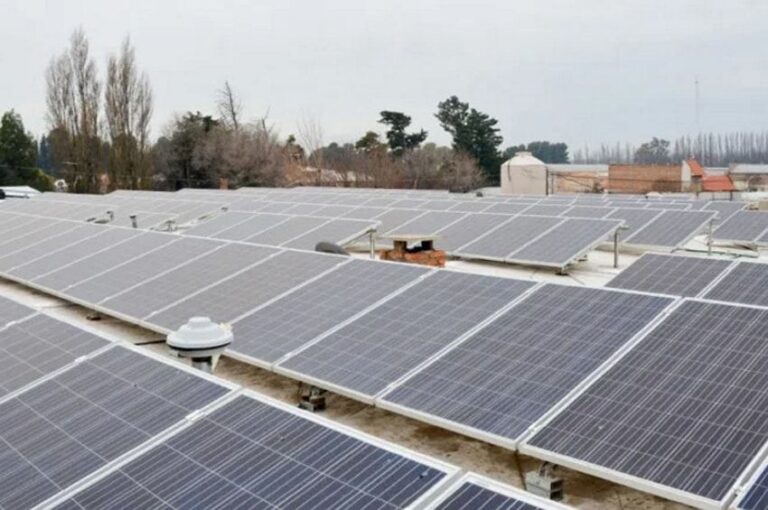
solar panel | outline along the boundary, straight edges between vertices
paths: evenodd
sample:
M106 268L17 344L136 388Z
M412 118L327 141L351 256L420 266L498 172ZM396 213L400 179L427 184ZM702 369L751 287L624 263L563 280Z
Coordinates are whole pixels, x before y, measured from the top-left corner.
M458 221L437 232L439 238L436 242L437 247L450 253L473 241L485 233L501 225L510 218L506 215L479 213L470 213Z
M559 267L563 267L605 240L606 236L615 231L621 224L621 220L607 220L570 218L506 257L508 261L531 263Z
M672 302L671 298L590 288L547 284L532 293L463 342L438 358L381 398L378 403L381 407L411 415L499 444L512 445L532 426L645 327Z
M737 481L768 439L765 390L768 385L768 344L764 338L768 325L768 310L687 299L636 346L548 423L522 447L524 453L622 483L629 483L646 491L697 507L723 507Z
M9 323L13 321L17 321L35 313L35 310L13 300L0 296L0 328L4 327Z
M190 261L180 261L180 266L145 282L121 292L101 303L101 307L135 318L141 319L154 312L183 299L189 295L232 275L278 252L278 249L240 244L229 244Z
M463 201L456 203L447 210L461 212L470 212L472 213L481 212L488 208L491 204L491 202L477 200L479 201Z
M741 497L736 507L740 510L763 510L768 508L768 467L764 466L756 473L756 477L752 480L745 493Z
M593 206L587 206L582 205L571 207L562 214L563 216L575 218L603 218L605 217L614 210L614 208Z
M304 234L284 244L285 247L299 249L313 250L318 242L325 241L341 245L345 244L358 239L375 228L376 223L372 221L347 219L334 219Z
M114 347L106 352L80 363L0 404L0 457L3 461L0 471L0 508L31 508L181 420L192 411L204 406L227 393L227 389L208 380L120 347Z
M676 248L684 244L705 228L714 215L714 212L702 211L677 211L665 210L662 214L642 228L625 238L625 243L643 246L652 246L670 248Z
M489 510L565 510L571 507L538 497L517 488L471 473L462 477L426 508L430 510L474 510L478 509Z
M244 241L274 246L279 246L312 230L328 222L329 218L324 218L300 216L291 217L278 225L253 236L247 237Z
M703 209L717 211L718 215L717 219L721 224L737 212L743 210L745 205L743 202L729 201L714 201L706 203Z
M328 205L316 210L312 215L330 218L334 218L342 216L352 211L355 207L344 205Z
M88 244L87 239L101 232L105 231L107 227L84 224L72 224L71 229L69 225L59 233L53 234L25 248L15 250L12 246L3 251L7 254L0 257L0 271L6 272L29 261L37 259L57 250L71 245L75 243L81 243Z
M768 264L740 261L719 281L704 296L709 299L727 302L768 306Z
M345 321L404 286L427 274L429 270L421 267L360 260L354 260L339 267L300 289L239 320L234 324L235 342L230 349L266 364L274 362L320 335Z
M208 316L216 322L229 322L275 298L293 288L349 259L344 257L316 253L287 251L279 254L234 276L146 317L146 322L173 331L194 316Z
M346 218L367 220L374 219L378 216L386 212L388 209L380 207L374 207L364 206L362 207L357 207L342 216Z
M382 224L377 231L380 233L388 232L403 224L412 220L421 215L427 214L423 211L414 209L392 209L375 218Z
M325 207L318 204L299 203L301 204L296 204L289 208L284 211L283 214L294 215L302 215L307 216L314 215Z
M652 202L647 204L646 209L671 210L685 210L689 208L689 205L686 203L658 202Z
M661 214L661 211L635 208L627 208L623 207L608 215L607 219L619 219L624 220L627 229L621 231L621 236L625 239L635 232L639 230Z
M270 213L281 213L290 208L294 205L294 203L288 202L270 202L264 204L259 210L259 212Z
M172 242L178 240L174 236L152 233L139 233L141 234L125 242L116 244L111 247L80 259L59 268L49 268L49 272L33 278L32 282L43 287L56 291L60 291L101 273L138 258Z
M466 215L467 213L442 211L429 211L424 214L407 222L400 225L385 234L390 236L399 235L433 235Z
M45 219L40 223L28 226L23 233L19 233L6 237L4 236L0 238L0 253L4 253L9 254L27 248L52 237L73 229L82 225L72 222L68 222Z
M139 235L139 231L133 230L104 227L100 233L88 239L88 243L78 242L51 252L43 256L31 259L9 271L8 274L22 279L29 280L57 269L83 258L129 240Z
M125 289L171 269L193 258L201 255L218 247L220 243L211 240L192 238L178 238L176 241L121 265L110 268L106 271L66 289L65 294L91 304L96 304Z
M400 199L393 203L390 207L401 209L421 209L423 205L427 203L427 200L411 199Z
M732 261L699 257L691 257L646 253L605 285L609 287L689 297L696 297L731 265Z
M253 236L272 228L277 227L289 220L292 217L285 215L257 213L250 215L250 218L224 230L218 232L210 237L218 239L237 241L242 241Z
M79 357L94 351L109 344L105 339L45 315L38 314L3 329L0 335L0 351L4 359L4 367L0 374L0 396L13 392L38 379L64 367Z
M192 235L204 237L211 237L220 232L235 226L254 217L253 213L237 212L226 212L212 218L181 232L183 235Z
M431 496L456 469L405 453L299 411L245 396L241 396L217 410L76 494L59 508L95 509L160 507L181 509L217 506L229 508L405 508Z
M497 203L487 208L484 212L488 213L492 213L505 214L512 215L521 213L532 204L505 203Z
M562 218L534 216L518 216L511 219L496 229L457 250L457 254L465 257L504 261L508 255L540 236L552 228L566 220Z
M532 287L534 283L515 280L441 271L429 276L393 299L387 301L276 366L278 372L290 372L295 379L323 381L321 385L351 391L363 396L372 397L453 342Z
M567 205L555 205L539 204L535 204L525 210L524 214L529 215L554 216L558 216L566 212L570 207Z
M748 211L740 211L733 214L717 228L713 234L713 238L719 241L727 241L753 243L757 241L768 228L768 212Z

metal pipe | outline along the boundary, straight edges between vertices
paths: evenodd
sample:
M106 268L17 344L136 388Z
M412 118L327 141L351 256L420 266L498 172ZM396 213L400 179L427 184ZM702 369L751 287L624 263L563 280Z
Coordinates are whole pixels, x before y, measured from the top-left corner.
M131 221L132 227L136 229L137 228L138 228L137 216L135 215L130 215L130 217L129 217Z
M370 257L371 259L375 259L375 230L371 230L369 233L369 245Z
M619 236L620 228L617 228L614 233L614 260L613 267L618 269L619 265Z
M715 219L713 217L709 222L708 228L707 243L707 253L710 257L712 255L713 247L713 237L714 223Z

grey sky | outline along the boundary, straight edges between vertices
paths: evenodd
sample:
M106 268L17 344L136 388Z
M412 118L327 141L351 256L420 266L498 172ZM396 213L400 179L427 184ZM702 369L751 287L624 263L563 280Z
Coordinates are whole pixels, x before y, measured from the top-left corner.
M401 110L413 116L415 127L428 129L431 142L450 142L433 117L437 102L452 94L499 119L505 146L537 139L565 141L573 146L623 140L639 142L655 135L670 137L697 131L694 113L694 78L700 76L701 131L768 130L768 3L764 0L465 0L262 0L254 1L0 0L0 112L14 107L37 136L45 130L44 69L52 56L62 51L72 30L81 24L90 39L92 51L102 72L107 57L129 33L136 48L138 63L149 74L156 98L152 136L157 136L175 113L193 109L212 113L215 93L226 78L242 96L250 118L267 112L283 136L296 131L301 118L314 118L323 125L326 142L355 140L369 129L382 130L376 122L381 109Z

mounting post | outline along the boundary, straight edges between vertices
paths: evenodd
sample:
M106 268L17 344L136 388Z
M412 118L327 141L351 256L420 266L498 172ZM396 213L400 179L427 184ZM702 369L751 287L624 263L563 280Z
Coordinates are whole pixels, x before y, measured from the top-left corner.
M134 229L138 228L137 216L135 215L130 215L129 217L131 221L132 226Z
M375 234L376 230L372 230L368 232L369 238L369 250L370 258L375 261Z
M619 227L614 231L614 260L613 267L617 269L619 266L619 245L620 231L625 229L626 231L627 227L623 225Z
M712 256L713 246L713 238L714 224L715 218L711 218L708 225L707 244L707 252L708 256Z

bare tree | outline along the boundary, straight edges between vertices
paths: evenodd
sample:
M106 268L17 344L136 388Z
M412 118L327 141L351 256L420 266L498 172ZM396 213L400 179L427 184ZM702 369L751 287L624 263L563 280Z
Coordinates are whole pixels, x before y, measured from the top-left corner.
M56 132L54 152L60 158L57 162L70 184L70 189L81 192L98 191L98 186L101 143L98 136L98 125L101 84L98 79L95 64L89 53L89 43L81 28L74 31L70 39L70 47L61 55L50 62L46 72L48 120L50 129Z
M305 148L307 156L307 165L316 171L316 185L323 185L322 176L324 168L324 135L322 127L318 121L313 117L304 115L298 124L297 129L301 145ZM345 177L345 184L348 179Z
M149 123L151 119L153 108L152 91L146 74L139 75L135 61L135 52L128 37L123 42L119 55L111 55L108 60L105 94L105 113L107 128L111 143L109 157L110 167L110 187L115 188L123 188L136 189L149 186L150 151L149 134Z
M224 87L218 91L217 108L222 120L227 127L235 131L239 131L243 109L242 103L240 99L235 93L228 81L225 81Z

